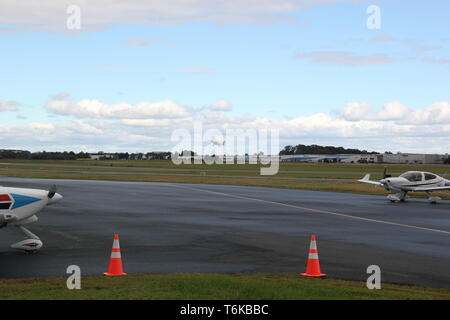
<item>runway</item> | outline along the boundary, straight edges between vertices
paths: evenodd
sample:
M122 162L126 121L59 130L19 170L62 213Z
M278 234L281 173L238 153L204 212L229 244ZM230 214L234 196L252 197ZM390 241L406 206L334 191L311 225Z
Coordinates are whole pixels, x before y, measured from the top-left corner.
M134 172L138 174L156 175L156 173L154 172L163 171L166 176L169 172L188 172L211 173L219 172L252 173L260 174L260 169L247 170L239 169L226 169L184 168L162 167L135 167L117 166L81 165L50 164L46 163L24 163L4 162L0 162L0 166L8 167L35 167L42 171L46 168L61 168L84 169L88 169L91 171L82 171L83 174L130 174ZM279 170L278 173L303 174L323 174L324 170ZM328 171L325 173L331 176L336 175L350 175L361 174L361 171ZM112 169L113 167L116 171L111 172L95 171L95 169ZM440 176L449 178L450 174L446 173L441 173ZM378 174L381 172L377 172L373 171L367 171L364 173ZM231 176L234 177L243 177L241 176ZM218 177L222 177L222 175L217 175ZM298 178L289 178L293 180Z
M11 226L0 230L0 278L16 278L56 276L65 277L66 267L73 264L81 266L82 275L101 275L107 268L114 233L119 233L125 271L130 274L147 273L275 273L297 274L305 270L310 235L316 234L322 271L332 278L359 280L365 281L369 275L365 272L369 265L378 265L381 269L383 282L450 288L450 201L443 201L434 206L423 199L411 199L405 203L389 203L384 196L379 196L256 187L155 183L1 178L4 186L48 189L49 185L56 183L65 200L39 213L39 221L28 227L44 241L44 246L37 254L27 254L10 250L9 245L22 239L23 235Z

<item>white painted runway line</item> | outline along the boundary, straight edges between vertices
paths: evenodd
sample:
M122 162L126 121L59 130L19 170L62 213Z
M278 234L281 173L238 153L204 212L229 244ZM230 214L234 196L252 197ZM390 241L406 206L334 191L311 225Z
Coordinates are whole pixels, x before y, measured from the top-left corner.
M383 224L390 225L412 229L427 231L446 234L450 235L450 231L442 230L438 229L412 225L383 220L377 219L368 218L360 217L349 214L335 212L331 211L312 208L270 200L261 199L245 196L236 195L227 193L186 186L176 185L175 184L172 186L179 188L190 190L197 191L219 195L227 197L266 203L303 210L306 211L325 214L343 217L363 221Z

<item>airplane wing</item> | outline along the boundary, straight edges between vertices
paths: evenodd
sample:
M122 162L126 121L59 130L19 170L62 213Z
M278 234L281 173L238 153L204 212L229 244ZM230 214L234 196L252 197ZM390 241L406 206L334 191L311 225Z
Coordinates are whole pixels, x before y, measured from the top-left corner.
M370 180L370 174L366 174L362 179L358 180L360 182L376 185L382 186L381 185L383 184L379 183L381 182L375 181Z
M449 190L450 190L450 186L444 186L440 187L410 187L411 191L424 191L422 192L431 191Z

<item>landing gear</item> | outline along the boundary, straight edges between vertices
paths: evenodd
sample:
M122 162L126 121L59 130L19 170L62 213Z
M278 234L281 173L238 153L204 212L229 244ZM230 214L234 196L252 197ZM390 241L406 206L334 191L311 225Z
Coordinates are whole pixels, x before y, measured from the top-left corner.
M388 200L390 200L392 202L405 202L405 200L407 197L407 192L402 191L402 192L397 193L395 194L391 194L387 196Z
M399 192L399 193L387 195L387 199L394 203L395 202L405 202L406 200L409 196L407 196L407 192ZM427 192L428 196L428 201L433 204L437 204L438 201L442 200L442 198L436 196L432 196L430 192Z
M34 234L26 228L22 226L18 226L18 227L29 239L24 240L11 245L11 249L12 248L24 251L28 253L33 253L39 250L43 245L42 241L39 238L39 237Z
M442 198L436 196L432 196L431 193L428 192L427 194L429 195L428 201L432 204L437 204L438 201L442 200Z

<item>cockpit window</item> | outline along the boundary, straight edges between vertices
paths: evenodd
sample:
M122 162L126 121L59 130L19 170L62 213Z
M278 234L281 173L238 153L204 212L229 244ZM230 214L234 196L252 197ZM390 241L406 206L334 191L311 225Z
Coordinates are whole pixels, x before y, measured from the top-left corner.
M437 178L437 176L433 174L425 173L425 180L432 180Z
M422 173L420 172L408 172L403 174L399 177L402 177L410 181L411 182L417 182L422 181Z

